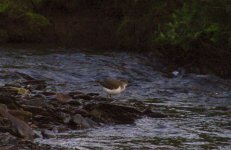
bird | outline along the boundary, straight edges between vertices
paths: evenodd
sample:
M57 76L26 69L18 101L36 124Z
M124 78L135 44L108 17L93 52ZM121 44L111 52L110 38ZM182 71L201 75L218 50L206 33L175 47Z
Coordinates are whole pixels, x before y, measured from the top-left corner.
M96 82L100 84L103 88L103 90L107 93L107 97L110 98L113 96L111 95L116 95L124 91L125 90L127 85L128 85L128 81L127 80L115 79L106 79L104 80L97 80Z

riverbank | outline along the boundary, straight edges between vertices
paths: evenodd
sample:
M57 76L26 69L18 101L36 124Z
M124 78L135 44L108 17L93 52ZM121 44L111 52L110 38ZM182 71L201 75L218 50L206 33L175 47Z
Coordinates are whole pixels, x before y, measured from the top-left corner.
M93 49L97 51L103 49L113 51L118 50L122 51L147 53L153 57L159 58L162 62L169 66L171 71L179 68L183 68L188 72L192 72L200 74L214 74L226 78L231 78L230 62L231 58L230 35L230 23L223 20L229 20L231 13L229 12L230 2L204 1L192 1L184 2L180 0L174 1L123 1L119 2L115 1L102 1L96 2L81 0L76 1L72 0L71 1L39 0L24 1L20 3L14 0L5 0L0 3L0 19L2 20L0 24L0 42L3 44L24 43L45 44L51 44L66 47Z

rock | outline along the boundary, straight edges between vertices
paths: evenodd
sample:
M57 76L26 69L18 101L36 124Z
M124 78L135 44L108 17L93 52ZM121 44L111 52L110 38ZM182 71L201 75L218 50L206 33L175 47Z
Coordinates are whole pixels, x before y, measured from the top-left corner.
M70 128L69 128L65 125L61 125L53 127L53 129L51 130L55 131L55 133L65 132L70 130Z
M142 112L144 116L145 115L149 117L156 118L165 118L169 116L167 115L166 115L160 112L153 112L152 110L148 109L147 109Z
M43 95L47 97L50 97L56 95L56 93L55 92L51 92L45 91L41 93L43 94Z
M60 115L60 116L65 124L67 124L71 121L71 117L70 114L65 113L61 112Z
M3 117L7 118L11 121L12 125L13 128L15 129L19 136L20 136L28 140L33 140L34 138L34 134L31 128L23 121L15 117L9 113L7 108L6 105L2 104L0 106L0 113Z
M40 126L42 124L46 124L54 121L54 119L52 117L48 116L39 115L35 115L33 118L34 120L40 123Z
M7 126L0 126L0 134L3 133L10 133L12 135L17 136L17 133L16 133L15 129L11 128L13 127L10 127L11 124L10 124Z
M3 146L12 145L16 145L17 143L17 138L9 133L1 133L0 136L0 145Z
M22 83L28 85L33 85L46 84L45 80L28 80Z
M86 119L81 116L83 115L77 114L73 116L72 119L73 123L74 123L81 129L86 128L90 128L91 126L86 120Z
M93 97L99 96L99 93L90 93L86 94L90 96Z
M73 100L72 97L66 94L60 93L56 93L56 98L58 101L59 102L63 104L71 102Z
M138 110L142 110L146 108L147 107L145 103L142 101L134 99L129 99L128 98L127 103L130 103L128 104L134 107L140 109Z
M43 130L42 132L43 138L56 138L56 136L54 132L50 130Z
M94 97L94 101L101 102L106 102L111 101L113 100L108 98L102 97Z
M86 116L88 113L88 111L80 108L81 109L75 109L74 114L81 114L82 116Z
M19 110L8 110L9 113L17 118L18 118L24 121L28 122L32 117L32 113L27 111Z
M86 106L85 107L84 109L88 110L90 115L95 118L100 120L106 123L112 123L125 124L129 124L134 122L142 113L135 108L133 107L117 105L113 104L104 103L101 103L97 104L90 104Z
M85 119L91 127L94 127L92 128L99 126L99 124L91 119L86 117Z
M94 99L90 96L85 94L78 94L80 95L76 95L75 94L74 99L80 99L89 100Z
M46 113L45 109L43 107L39 106L33 106L25 105L21 105L25 111L28 111L33 113L34 114L42 114Z
M34 90L32 91L36 90L40 90L40 91L45 89L47 86L46 82L43 80L28 80L22 83L22 84L27 87L31 90Z
M38 96L38 95L31 97L24 100L20 102L21 104L26 105L38 107L36 106L42 106L46 105L46 101L45 100L46 98Z
M79 95L83 95L85 93L78 91L74 91L76 92L69 92L69 95L74 98L75 98Z
M34 137L37 138L43 138L42 132L40 131L34 131Z
M12 90L8 87L0 87L0 93L1 97L4 96L12 96L17 94L17 92Z
M67 103L70 104L72 106L80 106L81 104L82 103L78 100L73 100Z
M17 102L21 100L13 96L9 95L0 95L0 104L4 104L8 106L10 108L16 109L17 108L20 106Z
M16 87L10 86L9 88L14 91L16 91L17 94L24 96L26 96L30 94L30 91L28 89L20 87Z
M7 118L1 117L3 115L0 114L0 126L9 126L10 124L10 122Z

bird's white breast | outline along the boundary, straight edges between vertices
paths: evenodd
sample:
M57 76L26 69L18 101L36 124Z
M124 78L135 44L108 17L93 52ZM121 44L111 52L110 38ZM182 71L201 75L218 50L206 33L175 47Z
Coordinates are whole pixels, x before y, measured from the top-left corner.
M118 94L122 92L124 89L125 88L121 88L120 85L117 89L113 89L103 88L106 92L112 95Z

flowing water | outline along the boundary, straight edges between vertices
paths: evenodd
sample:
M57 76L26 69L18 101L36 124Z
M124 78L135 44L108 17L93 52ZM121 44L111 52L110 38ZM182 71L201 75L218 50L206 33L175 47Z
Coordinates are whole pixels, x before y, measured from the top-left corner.
M132 125L109 125L92 129L83 130L60 133L57 138L49 139L38 139L37 142L50 145L81 149L166 149L224 149L231 150L231 80L226 80L210 75L180 74L171 78L167 78L154 67L156 62L144 56L119 52L115 53L107 52L100 52L96 53L88 51L75 50L49 49L40 50L13 48L0 48L0 72L12 71L16 71L27 74L35 78L46 80L49 84L50 90L61 92L72 91L95 92L105 95L101 88L95 82L95 80L111 77L129 79L130 85L126 91L120 95L115 97L117 100L136 99L146 102L153 106L153 110L165 112L172 115L166 118L150 118L146 117L139 119ZM14 81L4 79L0 76L0 85Z

